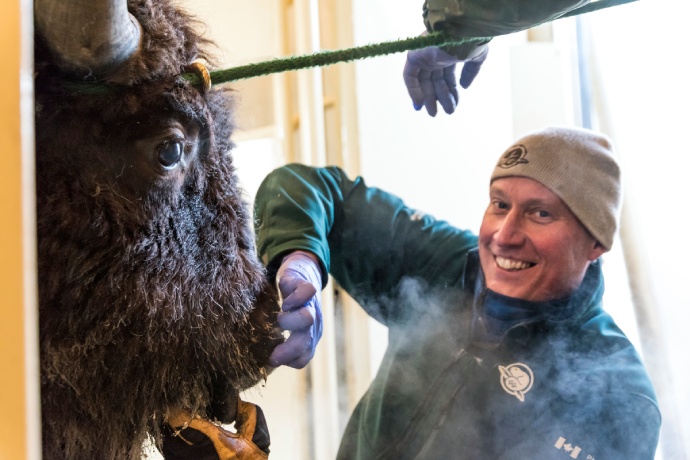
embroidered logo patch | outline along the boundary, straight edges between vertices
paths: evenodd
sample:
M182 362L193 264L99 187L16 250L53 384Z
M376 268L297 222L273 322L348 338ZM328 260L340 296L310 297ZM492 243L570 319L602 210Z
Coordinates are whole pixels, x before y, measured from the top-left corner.
M498 162L498 166L502 168L507 169L516 166L520 164L525 164L529 161L525 159L527 152L526 148L522 144L517 144L512 148L505 153Z
M516 363L508 366L498 366L500 373L500 381L503 388L507 393L517 397L520 401L524 402L526 393L530 390L533 384L534 377L532 371L527 365L520 363Z

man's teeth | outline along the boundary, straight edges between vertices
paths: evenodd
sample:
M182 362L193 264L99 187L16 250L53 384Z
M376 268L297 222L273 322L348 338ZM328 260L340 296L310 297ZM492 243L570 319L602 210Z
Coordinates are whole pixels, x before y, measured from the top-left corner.
M520 270L528 268L532 266L532 264L527 262L510 259L504 258L496 255L495 259L498 266L503 269L510 270Z

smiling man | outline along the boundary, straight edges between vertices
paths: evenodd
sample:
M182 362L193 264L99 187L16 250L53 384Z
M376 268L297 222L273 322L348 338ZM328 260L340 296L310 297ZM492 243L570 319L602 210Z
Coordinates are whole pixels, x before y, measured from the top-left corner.
M377 375L350 417L337 457L343 459L583 459L654 459L661 420L652 386L637 351L601 306L604 287L600 258L613 244L621 202L620 170L608 138L584 129L552 127L524 136L501 155L491 177L488 204L478 236L412 210L399 199L379 189L367 187L361 177L350 181L340 169L289 165L271 173L260 187L256 202L258 249L269 268L277 277L285 299L280 324L293 334L274 354L274 363L302 367L310 359L320 336L320 290L330 275L372 316L389 328L389 345Z

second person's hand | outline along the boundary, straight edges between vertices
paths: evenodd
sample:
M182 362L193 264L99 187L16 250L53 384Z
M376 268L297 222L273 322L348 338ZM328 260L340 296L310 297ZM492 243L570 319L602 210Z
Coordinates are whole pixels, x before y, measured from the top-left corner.
M424 106L430 116L435 116L437 112L437 102L441 104L444 111L449 114L454 112L459 100L455 73L456 63L464 62L460 77L460 85L466 89L472 84L488 54L488 45L481 45L475 49L469 58L462 60L438 47L429 47L408 52L403 74L405 84L414 106L415 110L420 110Z

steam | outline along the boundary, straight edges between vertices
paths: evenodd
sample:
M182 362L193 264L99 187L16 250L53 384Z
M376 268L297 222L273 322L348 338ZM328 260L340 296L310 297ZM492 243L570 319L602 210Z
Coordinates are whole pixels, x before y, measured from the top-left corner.
M649 394L649 383L635 349L604 311L591 312L589 320L579 314L567 321L545 321L535 317L519 321L494 343L476 342L473 332L483 304L473 305L472 296L458 288L443 286L435 287L420 279L404 278L393 295L361 302L365 309L389 327L389 346L372 388L385 394L383 401L365 398L353 415L356 422L368 420L372 433L367 434L365 444L378 440L382 443L371 448L387 458L442 458L455 455L462 458L493 459L522 458L628 458L626 453L640 454L639 458L652 458L656 447L659 422L658 411ZM351 436L347 431L343 445L346 450Z

